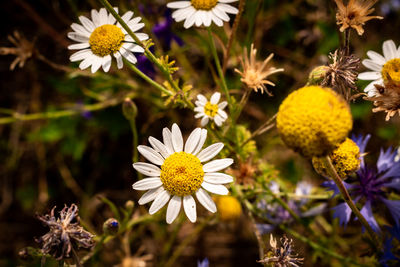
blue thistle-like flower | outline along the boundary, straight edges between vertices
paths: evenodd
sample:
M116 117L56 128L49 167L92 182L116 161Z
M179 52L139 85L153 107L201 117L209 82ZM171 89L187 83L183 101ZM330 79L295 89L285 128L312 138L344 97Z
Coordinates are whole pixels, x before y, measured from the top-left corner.
M372 211L372 207L379 203L384 204L389 210L396 224L400 225L400 201L396 200L389 200L387 197L390 190L400 190L400 161L394 160L398 152L392 148L385 150L381 149L379 157L375 166L371 167L365 164L364 158L361 158L361 163L360 168L356 173L356 178L349 177L345 186L349 193L355 203L363 203L363 207L360 211L375 232L380 232L380 229L375 219ZM333 208L334 212L333 216L339 219L339 224L346 226L350 220L352 211L345 202ZM359 146L361 155L365 153L365 149L371 136L352 136L353 141ZM333 181L323 182L323 186L328 187L328 190L334 191L334 196L340 193Z

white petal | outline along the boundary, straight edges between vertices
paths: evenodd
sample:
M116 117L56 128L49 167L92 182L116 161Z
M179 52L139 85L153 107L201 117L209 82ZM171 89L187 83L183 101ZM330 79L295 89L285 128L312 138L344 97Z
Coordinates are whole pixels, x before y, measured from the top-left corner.
M147 176L160 176L161 172L160 168L152 164L142 162L138 162L133 164L134 169L135 169L139 172Z
M94 59L92 63L91 70L92 73L94 73L101 67L102 63L102 57L96 56L96 55L93 57Z
M230 192L229 191L225 186L221 185L214 184L208 183L204 181L201 186L206 190L212 193L220 195L226 195Z
M217 126L220 127L224 121L219 115L215 115L217 116L214 116L214 121Z
M239 0L218 0L218 2L223 3L229 3L236 2Z
M203 112L201 112L197 113L194 117L197 119L200 118L204 116L205 116L207 115Z
M84 49L86 50L82 50L75 53L70 56L70 61L75 62L73 61L78 61L89 57L93 54L92 53L90 49Z
M203 13L206 11L202 10L200 10L196 12L194 16L195 16L195 25L198 27L202 25L203 23Z
M160 166L164 163L164 159L158 152L151 148L147 146L141 145L140 144L137 148L140 153L148 160L152 163Z
M220 27L223 26L223 21L213 12L211 13L213 13L211 17L213 22L218 26Z
M214 202L207 192L201 188L196 192L196 196L199 202L208 210L213 213L215 213L217 210L216 206Z
M104 72L108 72L111 66L112 57L110 55L106 55L108 56L103 57L102 63L102 67Z
M219 109L223 110L227 105L228 104L227 101L224 101L218 104Z
M68 38L69 38L77 42L81 43L85 43L89 41L89 38L79 33L75 32L70 32L67 34Z
M126 23L130 21L134 13L131 11L126 12L121 18L125 21L124 22Z
M176 9L185 8L189 6L191 6L191 2L189 1L174 1L176 2L171 2L167 4L168 9L169 8Z
M88 38L90 37L91 33L84 28L83 26L76 23L73 23L71 26L71 27L75 32Z
M161 154L164 158L166 158L171 154L169 154L167 149L165 145L157 139L153 137L150 136L148 140L149 140L149 142L154 149L155 150Z
M197 129L193 130L186 141L184 149L184 152L188 153L192 153L194 151L198 144L200 140L201 134L201 128L195 128Z
M203 106L208 102L207 98L203 95L202 94L198 94L197 97L197 98L203 105Z
M183 202L184 210L187 216L192 223L196 222L197 217L196 210L196 204L194 198L190 195L188 195L183 197Z
M362 64L366 67L374 71L381 71L382 67L382 66L378 64L371 60L367 59L366 59L362 61Z
M209 27L210 26L212 21L211 16L212 18L212 12L208 11L206 12L204 12L203 17L203 22L205 27Z
M386 60L383 56L378 53L374 51L368 51L367 54L374 62L380 65L384 65L386 62Z
M94 56L91 51L90 53L91 54L87 57L80 63L79 67L82 71L83 70L89 67L92 63L94 59Z
M390 60L396 58L397 56L397 49L395 43L394 44L393 40L388 40L383 43L383 53L386 60Z
M208 116L204 116L201 121L201 125L202 127L206 126L209 121L209 117Z
M108 14L106 9L105 8L101 8L99 11L99 17L101 25L104 25L108 23Z
M83 16L80 16L79 19L84 27L85 27L86 30L90 32L90 33L94 31L96 27L95 26L91 20Z
M163 187L157 187L159 188L152 189L143 194L139 201L138 200L139 205L143 205L152 201L157 197L159 193L160 193L165 190L164 189Z
M221 3L216 6L217 7L227 13L233 14L237 14L238 13L238 9L230 5L225 4Z
M177 10L172 13L172 17L178 22L182 21L191 16L196 12L196 9L193 8L193 6L189 6L189 7Z
M201 133L200 140L196 148L192 153L193 155L197 155L202 148L204 144L207 137L207 131L206 129L202 129Z
M229 21L229 16L222 10L217 6L212 9L212 13L217 17L224 21Z
M224 184L233 182L233 177L227 174L223 173L214 172L212 173L205 173L204 177L204 181L208 182L206 183L217 184Z
M159 193L150 207L149 212L151 215L155 213L160 209L167 203L170 198L170 193L169 195L168 191L165 190L160 193Z
M133 53L132 52L128 50L123 47L120 48L121 55L127 59L127 60L133 64L136 64L137 60Z
M99 12L98 14L97 10L93 9L91 11L91 17L94 24L96 28L97 27L101 26L101 20L100 22Z
M203 171L206 172L214 172L219 171L226 168L232 164L233 163L233 159L227 158L223 159L220 159L214 160L208 163L203 166Z
M194 108L194 112L203 112L204 110L204 106L198 106Z
M180 129L176 123L175 122L172 126L172 144L175 152L181 152L183 149L183 141L182 134L180 130Z
M123 67L123 62L122 57L120 53L121 52L116 51L118 52L114 53L114 57L116 58L117 62L117 68L120 69Z
M145 190L154 189L160 187L162 184L160 177L149 177L151 178L146 178L139 181L138 181L132 185L132 188L136 190Z
M162 133L163 137L163 142L165 145L169 154L170 155L174 153L175 152L172 143L172 136L171 132L168 128L164 128Z
M363 72L358 75L358 79L363 80L375 80L381 78L381 76L382 76L380 72Z
M166 217L166 221L169 225L170 224L175 220L178 215L181 208L181 197L179 196L173 196L168 205Z
M195 23L196 15L197 11L195 11L191 16L187 16L185 21L184 24L184 28L188 29L189 28Z
M224 145L222 142L220 142L211 145L201 151L197 156L199 158L200 162L205 162L213 158L214 157L223 149Z
M218 92L214 93L211 97L210 102L212 104L218 104L219 100L220 100L221 94Z
M224 122L228 117L228 116L226 112L220 109L218 109L218 115L222 117L221 118L223 119Z
M76 44L70 45L68 47L69 50L78 50L88 48L90 47L89 43L80 43Z

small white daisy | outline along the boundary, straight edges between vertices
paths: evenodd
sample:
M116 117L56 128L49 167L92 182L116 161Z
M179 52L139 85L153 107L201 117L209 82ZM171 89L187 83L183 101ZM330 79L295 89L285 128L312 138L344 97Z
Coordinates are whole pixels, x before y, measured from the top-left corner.
M123 67L123 63L122 56L134 64L138 61L132 52L143 53L144 49L136 44L132 37L127 34L127 33L119 23L115 24L116 20L111 13L109 15L105 8L90 11L92 20L80 15L79 19L82 24L72 23L71 28L75 31L67 33L69 38L80 43L71 45L67 49L74 50L81 50L71 55L70 60L73 62L83 60L79 65L80 69L85 69L91 66L92 73L96 72L101 66L106 73L110 69L112 57L111 54L116 58L118 70ZM122 18L133 32L134 32L144 27L144 23L139 23L141 19L140 17L133 18L133 12L129 11L122 16ZM143 33L136 33L136 36L142 41L148 39L148 35ZM117 12L119 11L115 8Z
M372 80L372 82L363 90L368 94L369 98L380 94L374 85L377 84L383 86L384 82L388 82L390 80L396 84L400 85L400 47L397 49L395 44L392 40L388 40L383 43L383 56L373 51L368 51L367 54L369 58L362 61L362 64L366 67L372 71L363 72L358 75L358 79L363 80Z
M176 1L168 3L166 7L173 9L179 9L172 13L172 17L178 22L185 20L184 25L186 29L194 25L198 27L202 25L209 27L212 21L218 26L220 27L223 25L223 21L228 22L230 19L228 14L238 14L238 9L228 4L239 0L192 0L190 1Z
M166 219L167 223L172 223L178 215L183 202L183 208L187 216L191 222L195 222L197 217L196 208L196 203L192 195L196 195L197 200L208 210L213 213L217 210L215 204L210 196L205 190L215 194L224 195L228 195L228 190L223 184L232 182L233 178L229 175L217 172L226 168L232 164L233 160L229 158L215 160L205 163L210 160L220 152L224 146L223 143L216 143L209 146L202 150L205 141L207 136L207 130L199 128L195 129L189 136L184 146L184 143L180 129L177 124L173 124L171 132L168 128L163 128L163 143L153 137L149 137L149 142L152 147L142 145L138 146L138 151L148 160L152 163L137 162L132 165L137 171L148 177L133 184L133 189L138 190L148 190L139 200L139 204L142 205L154 200L149 210L149 214L154 214L166 204L169 202L167 210Z
M218 91L211 96L211 98L209 102L206 97L201 94L197 95L197 101L195 102L196 106L194 110L196 113L195 118L201 118L201 126L204 127L208 123L210 119L214 121L217 126L221 126L222 124L228 117L227 113L223 110L227 105L226 100L218 104L221 95Z

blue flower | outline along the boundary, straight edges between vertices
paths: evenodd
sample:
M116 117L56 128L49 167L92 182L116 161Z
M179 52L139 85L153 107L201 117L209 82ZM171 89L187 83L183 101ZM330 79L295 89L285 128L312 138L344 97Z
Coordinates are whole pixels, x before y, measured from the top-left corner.
M173 21L170 10L168 10L164 15L164 16L161 20L161 21L154 25L153 29L152 30L155 35L160 40L161 40L166 50L170 50L171 45L174 40L180 47L184 44L183 40L173 33L172 30Z
M206 257L203 261L198 261L197 263L197 267L209 267L209 261Z
M363 206L360 212L368 222L375 232L380 232L380 229L375 219L372 211L372 207L379 203L384 204L389 210L396 224L400 225L400 201L387 199L388 192L392 189L400 190L400 162L395 160L397 151L390 148L386 150L381 149L379 157L375 167L371 167L366 165L362 157L360 169L356 173L356 178L349 177L348 182L344 184L350 195L355 203L363 202ZM346 226L350 219L352 211L345 202L333 208L334 212L333 216L339 219L339 224ZM361 155L365 153L366 146L370 138L370 134L365 137L361 136L353 136L352 138L359 147ZM323 186L328 187L328 190L334 191L334 196L339 193L337 186L331 181L323 182Z

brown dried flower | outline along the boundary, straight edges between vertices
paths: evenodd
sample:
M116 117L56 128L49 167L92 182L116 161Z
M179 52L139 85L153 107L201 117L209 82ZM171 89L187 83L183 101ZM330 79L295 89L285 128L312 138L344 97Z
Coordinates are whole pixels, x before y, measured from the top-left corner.
M242 58L240 59L243 70L243 72L235 68L235 72L239 73L242 77L241 80L248 88L252 89L257 92L259 88L263 94L264 90L269 96L273 96L267 89L266 85L276 86L275 84L266 79L269 75L285 70L282 68L277 69L268 63L272 58L274 54L270 54L263 62L256 60L256 55L257 51L252 43L250 51L250 58L247 54L247 49L244 49L244 53Z
M37 218L50 228L50 232L35 240L42 245L42 253L52 255L55 259L59 260L70 257L70 253L74 246L86 248L91 248L95 244L93 239L94 235L83 229L79 224L80 219L78 213L78 207L73 203L69 208L66 206L61 210L59 218L55 218L54 212L56 207L53 208L50 213L43 216L38 215Z
M298 264L302 264L304 258L297 258L297 254L292 254L293 250L292 249L292 239L289 240L285 235L280 240L282 246L278 248L276 239L270 234L270 245L272 249L271 253L267 257L257 262L264 263L269 263L273 265L271 266L278 267L299 267Z
M372 109L373 112L378 112L383 111L387 113L385 120L387 121L398 112L400 116L400 86L391 80L390 75L387 82L384 82L384 85L374 84L374 85L378 92L377 94L371 97L364 97L365 100L373 101L375 108Z
M340 31L342 32L348 28L354 28L360 36L364 33L363 25L368 21L372 19L384 19L380 16L369 16L374 10L374 8L370 8L378 1L376 0L349 0L347 5L345 6L342 0L335 0L338 8L336 15L337 24L341 26Z
M334 53L330 53L329 58L332 62L327 66L325 74L321 86L333 88L332 89L343 95L346 100L350 99L352 90L357 90L357 87L355 83L357 79L359 64L360 66L360 59L354 55L346 55L344 50L340 49L335 51Z
M255 166L252 164L251 159L249 161L245 162L239 162L239 168L237 169L230 169L228 170L229 174L230 174L235 177L237 183L242 185L249 186L254 184L254 177L257 170Z
M29 41L22 36L18 31L14 31L13 36L12 35L8 35L8 37L9 41L15 45L15 47L0 47L0 55L15 55L16 57L10 66L10 70L14 70L17 65L17 63L20 68L22 68L27 60L32 57L35 52L34 43Z

